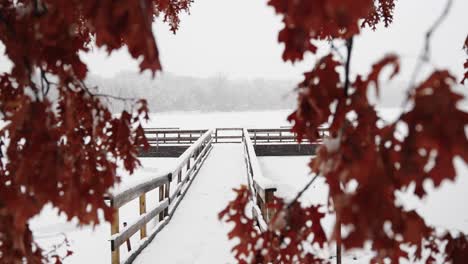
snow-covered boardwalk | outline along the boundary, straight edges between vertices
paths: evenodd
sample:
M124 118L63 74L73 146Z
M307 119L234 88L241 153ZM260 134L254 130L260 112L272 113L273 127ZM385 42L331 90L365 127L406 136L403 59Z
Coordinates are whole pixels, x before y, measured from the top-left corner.
M237 188L242 184L247 184L246 176L241 144L221 144L213 147L213 149L184 197L170 222L141 253L134 262L139 264L156 263L172 263L176 264L193 263L234 263L230 250L233 242L228 240L227 235L230 229L229 225L218 220L217 215L228 203L234 196L233 188Z

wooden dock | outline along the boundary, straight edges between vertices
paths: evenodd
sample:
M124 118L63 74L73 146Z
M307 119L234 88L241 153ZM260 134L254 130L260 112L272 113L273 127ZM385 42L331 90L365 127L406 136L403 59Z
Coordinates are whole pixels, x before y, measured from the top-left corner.
M296 135L287 128L259 129L233 128L224 128L189 130L185 130L173 128L145 130L150 146L148 151L141 150L139 157L168 157L177 158L176 165L170 170L151 177L146 181L116 191L108 198L110 206L114 211L114 219L111 224L111 233L110 242L112 264L123 263L132 263L140 253L170 221L174 213L214 145L219 144L242 144L243 153L246 170L246 178L251 195L250 199L253 205L254 216L260 229L264 230L268 227L268 222L274 214L269 204L274 202L274 197L276 189L275 184L262 175L258 160L259 156L296 156L303 155L312 156L321 141L313 142L298 142ZM139 202L139 216L131 223L120 224L119 208L136 198ZM157 206L148 211L146 205L146 194L156 189L159 193L159 202ZM129 238L139 231L141 242L134 249L130 243ZM120 257L121 246L125 246L130 254L128 258L122 261ZM160 223L151 231L147 230L147 223L155 219ZM320 132L322 137L327 137L328 130L324 129Z

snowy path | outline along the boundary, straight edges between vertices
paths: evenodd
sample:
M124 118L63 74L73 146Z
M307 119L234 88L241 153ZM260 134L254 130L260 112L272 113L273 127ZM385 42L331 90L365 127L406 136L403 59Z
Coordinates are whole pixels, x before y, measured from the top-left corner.
M245 168L241 144L234 145L216 145L211 152L179 206L169 224L155 237L153 241L137 258L134 263L138 264L159 263L183 264L188 263L199 264L214 263L219 264L235 262L230 251L234 243L228 240L227 235L232 226L218 220L217 215L234 197L233 188L237 188L242 184L246 184Z

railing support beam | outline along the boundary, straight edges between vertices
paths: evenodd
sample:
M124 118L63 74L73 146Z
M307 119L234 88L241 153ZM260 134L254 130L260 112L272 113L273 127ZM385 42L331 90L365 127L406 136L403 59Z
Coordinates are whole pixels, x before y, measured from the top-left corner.
M161 185L159 188L159 202L162 202L164 199L165 194L164 196L164 194L165 190L164 185ZM164 220L164 212L160 212L162 213L159 213L159 220L160 222Z
M146 212L146 194L142 194L139 198L139 205L140 215L145 214ZM142 239L146 237L147 237L147 228L146 224L141 228L140 233L140 238Z
M119 209L117 208L115 208L113 214L113 218L111 224L111 235L113 235L119 233ZM111 251L112 257L111 255L112 260L112 264L120 264L120 253L119 246L114 247L114 245L111 245Z

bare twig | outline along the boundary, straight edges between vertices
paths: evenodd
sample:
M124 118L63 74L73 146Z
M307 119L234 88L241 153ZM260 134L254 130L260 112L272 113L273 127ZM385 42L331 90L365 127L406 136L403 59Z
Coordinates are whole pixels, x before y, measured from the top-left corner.
M86 92L89 95L93 97L100 97L112 99L124 102L134 102L140 100L137 98L130 98L112 95L100 93L93 93L88 87L82 80L79 80L83 88Z
M441 14L435 21L425 34L424 46L418 59L417 63L413 72L410 79L410 87L409 92L415 87L415 83L418 75L421 70L422 66L426 63L430 61L431 45L431 39L434 33L439 27L448 15L451 8L453 4L453 0L447 0L444 10Z
M345 74L344 93L345 97L348 97L349 88L350 84L350 68L352 56L353 42L353 36L347 40L346 46L347 48L347 57L345 65ZM336 256L337 264L342 264L342 249L341 226L341 221L340 212L336 211L336 222L335 226L336 240ZM345 121L339 132L339 133L343 133L343 131L350 122L346 120Z
M345 96L348 96L348 92L350 83L349 77L350 73L350 65L352 56L353 42L353 37L352 37L348 39L346 43L347 51L347 57L345 67L345 77L344 92Z
M299 191L292 201L288 203L287 208L288 210L291 207L294 202L298 201L298 200L303 194L306 190L308 190L313 183L318 177L320 175L316 174L301 190L302 191Z
M142 19L144 19L144 24L147 31L151 33L152 31L151 24L151 20L146 17L148 16L145 15L147 7L145 1L139 0L141 15L142 15Z
M92 94L93 96L100 97L110 98L111 99L120 101L125 102L134 102L139 100L139 98L131 98L116 96L107 94L97 93L96 94Z
M0 11L0 22L2 22L5 26L7 30L7 31L10 35L14 37L15 35L16 37L16 33L13 27L10 22L6 19L2 13Z
M335 54L339 57L341 61L344 61L345 59L343 55L340 51L338 47L335 45L333 41L330 41L330 46L331 50L335 52Z
M50 88L50 85L53 83L47 78L46 73L42 68L40 68L41 76L41 88L43 97L45 98L49 92Z
M41 3L39 3L39 0L34 0L34 9L33 14L38 17L39 17L47 13L47 8L45 4L41 1Z

